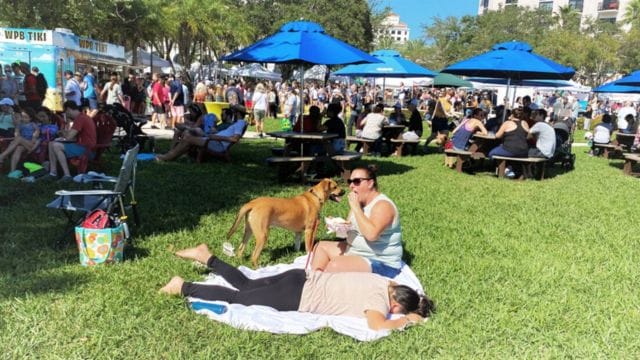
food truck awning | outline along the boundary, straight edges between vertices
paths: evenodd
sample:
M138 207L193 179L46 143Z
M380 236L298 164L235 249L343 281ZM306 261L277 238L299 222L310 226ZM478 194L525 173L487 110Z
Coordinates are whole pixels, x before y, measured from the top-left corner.
M86 60L93 63L97 63L101 64L119 66L131 66L130 62L125 61L116 59L101 58L97 57L93 57Z

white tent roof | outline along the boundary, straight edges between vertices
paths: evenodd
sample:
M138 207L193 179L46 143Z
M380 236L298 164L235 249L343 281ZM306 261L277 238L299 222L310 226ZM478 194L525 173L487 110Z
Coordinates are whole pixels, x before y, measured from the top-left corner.
M159 68L169 67L173 66L171 62L160 57L156 55L145 51L141 49L137 49L137 61L134 65L132 62L133 59L132 52L127 52L126 57L127 61L132 64L132 66L136 67L140 67L142 66L146 67L151 66L152 62L154 68L161 67Z

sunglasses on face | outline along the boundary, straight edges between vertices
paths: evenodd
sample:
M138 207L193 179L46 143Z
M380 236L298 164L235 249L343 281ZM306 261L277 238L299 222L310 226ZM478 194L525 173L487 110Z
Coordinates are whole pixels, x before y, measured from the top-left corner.
M359 186L363 180L371 180L371 178L355 178L351 179L348 179L347 181L349 185L354 184L355 186Z

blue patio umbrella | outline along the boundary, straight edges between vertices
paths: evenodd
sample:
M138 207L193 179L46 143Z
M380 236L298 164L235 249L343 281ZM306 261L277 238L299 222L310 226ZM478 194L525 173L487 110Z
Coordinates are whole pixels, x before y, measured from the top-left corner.
M356 77L391 77L396 78L419 77L434 77L438 74L430 70L401 57L400 53L394 50L379 50L370 54L381 61L381 63L350 65L333 73L334 75Z
M616 85L627 86L640 86L640 70L637 70L629 75L615 81Z
M355 77L383 77L383 93L385 89L385 80L387 77L392 78L427 77L434 77L438 74L413 62L402 57L398 51L385 49L373 52L371 55L382 61L381 63L375 63L350 65L333 73L333 75Z
M370 63L378 63L382 61L348 44L325 33L323 27L316 23L308 21L295 21L284 24L276 33L261 40L249 46L222 57L224 61L264 62L296 64L300 65L300 72L301 88L304 88L304 65L314 65L318 64L327 65ZM301 115L305 106L300 100Z
M526 43L522 42L511 41L497 44L493 46L491 51L479 55L456 63L445 68L442 72L467 76L491 78L501 78L510 79L511 81L532 79L539 80L547 79L558 80L568 80L572 78L575 72L573 68L564 66L542 56L532 52L532 47Z
M223 57L222 60L229 61L262 62L300 64L313 64L333 65L367 63L377 63L382 61L352 46L325 33L324 29L317 23L306 21L295 21L283 25L278 32L244 48Z
M511 41L495 44L490 51L456 63L445 68L442 72L458 75L491 78L502 78L507 79L507 94L513 81L530 80L570 80L575 73L574 69L557 63L540 55L533 53L530 45L524 42Z
M595 88L591 91L598 93L640 93L640 86L632 86L620 85L617 80L612 82L606 83Z
M224 61L262 62L295 64L299 65L301 89L304 89L304 65L334 65L368 63L380 63L378 59L348 44L325 33L323 27L316 23L308 21L295 21L284 24L276 33L261 40L249 46L222 57ZM304 101L299 101L300 114L304 114Z

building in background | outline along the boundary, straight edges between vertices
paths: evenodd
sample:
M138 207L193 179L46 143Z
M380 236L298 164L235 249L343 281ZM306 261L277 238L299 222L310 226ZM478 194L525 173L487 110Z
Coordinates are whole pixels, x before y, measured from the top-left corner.
M584 23L587 18L590 18L603 21L614 22L621 21L624 17L627 4L632 0L480 0L478 14L481 15L489 11L494 11L509 6L519 6L534 9L538 8L547 10L554 13L558 13L561 7L570 6L581 13L581 22Z
M410 30L407 24L400 21L400 16L391 12L381 23L381 28L375 32L375 42L382 38L390 38L393 42L398 44L402 44L406 43L409 39L410 35Z

